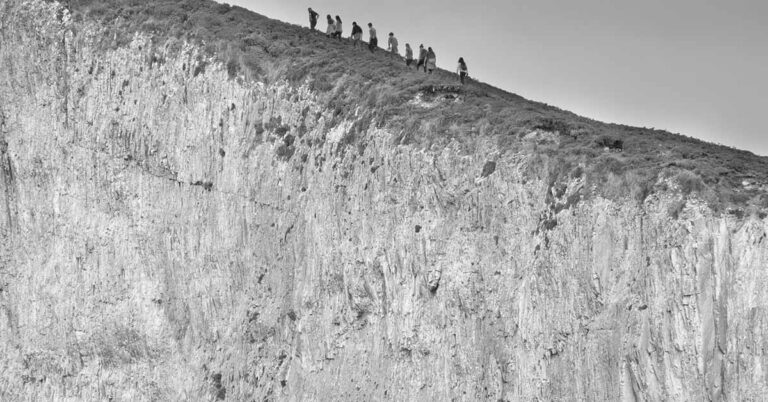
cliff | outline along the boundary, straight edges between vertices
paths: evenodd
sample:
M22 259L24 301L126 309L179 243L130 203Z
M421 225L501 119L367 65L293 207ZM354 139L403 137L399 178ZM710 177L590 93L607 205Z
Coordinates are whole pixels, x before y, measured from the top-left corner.
M336 57L351 50L301 29L207 1L126 2L124 8L98 8L99 2L71 1L67 7L37 0L0 0L0 400L758 400L768 393L768 291L764 158L661 132L604 125L476 83L459 90L445 73L427 79L376 56L359 56L355 62L377 67L361 73L339 68ZM210 28L224 26L242 24L252 30L239 48L203 40L228 35ZM263 34L280 28L292 46L263 42ZM182 7L184 14L159 12L162 5ZM322 58L323 45L336 52Z

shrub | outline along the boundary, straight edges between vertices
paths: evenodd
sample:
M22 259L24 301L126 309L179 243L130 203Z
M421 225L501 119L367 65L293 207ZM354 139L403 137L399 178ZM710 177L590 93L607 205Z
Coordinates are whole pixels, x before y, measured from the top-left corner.
M619 150L619 151L623 150L624 145L623 140L616 138L608 136L602 136L595 140L596 146L600 148L607 148L611 150Z
M700 177L694 173L689 171L681 171L675 175L673 179L677 184L682 194L687 196L688 195L695 192L700 193L705 187L704 183Z
M536 130L542 130L550 132L555 132L561 135L570 135L571 133L569 125L565 121L557 119L546 118L535 122L532 128Z

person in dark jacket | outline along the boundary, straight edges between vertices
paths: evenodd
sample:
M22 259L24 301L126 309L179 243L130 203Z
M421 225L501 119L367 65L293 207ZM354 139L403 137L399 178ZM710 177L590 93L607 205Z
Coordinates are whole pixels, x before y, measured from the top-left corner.
M468 75L468 71L467 66L463 58L464 57L460 57L458 61L457 72L460 76L460 80L462 85L466 84L465 83L465 79Z
M353 22L352 25L351 39L353 40L353 47L357 47L359 44L362 38L363 32L362 28L355 22Z
M308 7L310 27L313 31L314 29L315 31L318 20L319 14L316 12L310 7L309 9Z
M420 68L424 68L423 69L426 74L426 68L427 50L425 49L423 44L420 45L418 62L416 68L417 72Z

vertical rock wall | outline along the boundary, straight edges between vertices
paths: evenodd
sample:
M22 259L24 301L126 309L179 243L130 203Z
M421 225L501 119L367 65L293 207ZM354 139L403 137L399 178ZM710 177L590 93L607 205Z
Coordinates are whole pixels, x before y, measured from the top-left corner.
M225 70L191 46L155 45L140 35L126 48L98 50L98 29L73 23L51 3L0 0L0 400L263 400L747 400L759 400L766 392L768 315L766 221L718 217L693 202L674 220L667 211L676 200L671 193L653 196L643 204L600 199L580 200L581 179L556 190L529 174L536 167L527 148L498 155L492 139L477 138L469 155L457 146L429 150L393 145L392 134L380 129L356 133L350 122L335 122L316 93L279 83L268 85L230 80Z

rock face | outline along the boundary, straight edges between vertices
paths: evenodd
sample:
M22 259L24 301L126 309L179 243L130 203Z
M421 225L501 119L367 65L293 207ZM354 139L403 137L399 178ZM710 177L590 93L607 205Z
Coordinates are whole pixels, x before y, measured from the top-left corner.
M2 0L0 4L0 385L1 400L696 400L759 400L768 394L768 255L765 220L721 216L692 201L682 208L674 193L653 195L643 202L580 197L584 183L578 178L558 189L528 175L532 161L525 149L498 154L493 141L477 137L470 155L455 147L427 150L393 144L393 134L377 128L353 134L352 122L338 122L309 89L277 81L268 85L229 79L225 67L211 62L201 71L202 55L193 45L177 50L158 49L138 35L130 46L101 52L93 45L99 32L89 25L71 22L55 3ZM362 146L344 147L352 133Z

